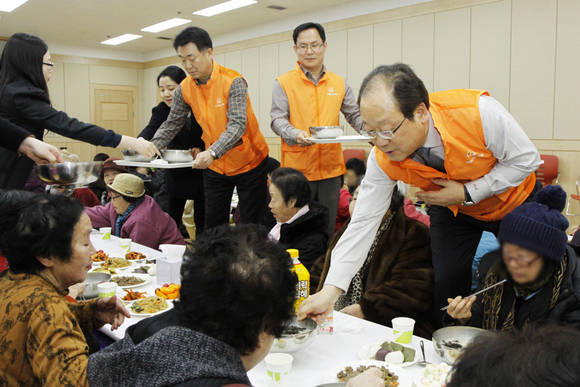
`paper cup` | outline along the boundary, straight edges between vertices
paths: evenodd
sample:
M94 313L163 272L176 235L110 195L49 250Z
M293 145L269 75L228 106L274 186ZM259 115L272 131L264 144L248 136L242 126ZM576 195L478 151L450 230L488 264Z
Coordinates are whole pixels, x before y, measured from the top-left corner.
M99 229L99 231L102 235L102 239L105 240L106 240L110 239L111 235L112 228L110 227L103 227Z
M131 251L131 244L132 242L130 238L119 238L118 241L118 245L121 250L125 253L127 253Z
M398 317L391 320L394 333L393 341L402 344L410 344L412 339L413 332L415 320L405 317Z
M161 244L160 246L159 244L159 249L169 258L182 258L184 253L185 253L186 246L184 245L170 244Z
M107 298L111 297L116 296L117 288L118 287L117 283L113 282L105 282L97 285L98 292L99 294L99 298Z
M265 361L268 378L270 386L282 387L288 385L288 376L290 373L292 367L293 357L292 355L285 353L272 353L266 356Z

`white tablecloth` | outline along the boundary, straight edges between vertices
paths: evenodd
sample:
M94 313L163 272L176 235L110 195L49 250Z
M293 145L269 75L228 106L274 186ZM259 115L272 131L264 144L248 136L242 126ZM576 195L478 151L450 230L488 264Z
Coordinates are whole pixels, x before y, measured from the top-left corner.
M372 344L380 344L393 338L393 333L391 328L360 319L338 312L334 312L334 334L319 334L309 347L293 354L294 360L288 386L307 387L332 382L337 371L352 362L358 360L358 352L363 345ZM424 341L427 361L435 363L442 362L434 351L431 341L414 336L411 345L416 351L416 360L420 359L420 340ZM247 373L253 385L257 387L268 387L268 381L264 362L263 361ZM111 331L109 325L104 326L101 331L116 340L123 338L128 327L147 317L133 317L125 320L119 329ZM116 248L117 243L114 236L110 241L103 241L100 234L94 232L90 237L97 250L102 249L106 252ZM143 253L149 258L155 258L162 254L159 251L134 243L130 249ZM414 365L402 371L411 379L423 374L424 367ZM155 287L159 287L155 276L153 281L146 285L136 288L137 291L146 291L153 296ZM409 387L413 384L402 383L399 387Z

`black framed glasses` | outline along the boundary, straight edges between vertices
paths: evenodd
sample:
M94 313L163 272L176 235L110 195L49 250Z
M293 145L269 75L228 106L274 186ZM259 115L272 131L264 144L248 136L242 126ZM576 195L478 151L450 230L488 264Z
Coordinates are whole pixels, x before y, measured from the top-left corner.
M44 62L43 61L43 65L49 66L52 69L54 69L55 65L54 63Z
M370 137L375 138L378 136L382 138L382 139L391 140L396 132L402 125L405 122L406 118L405 116L404 118L393 130L373 131L361 130L361 134L363 134Z

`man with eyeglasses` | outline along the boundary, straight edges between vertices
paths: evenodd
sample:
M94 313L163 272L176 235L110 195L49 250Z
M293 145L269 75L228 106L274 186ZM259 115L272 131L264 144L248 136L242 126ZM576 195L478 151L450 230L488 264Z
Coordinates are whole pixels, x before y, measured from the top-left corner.
M390 204L392 192L398 180L422 189L415 196L430 206L430 236L435 279L434 308L438 310L447 304L447 298L469 294L471 280L471 264L483 230L498 234L500 219L533 196L536 189L535 171L541 163L538 151L516 121L502 105L483 90L451 90L428 94L424 84L406 64L376 67L364 80L361 86L358 100L365 125L365 133L373 137L375 146L369 156L366 175L362 182L355 211L347 229L333 250L330 270L323 289L302 304L299 317L310 316L319 320L329 313L339 295L348 289L352 277L363 264L381 219ZM442 313L437 313L435 323L441 324Z
M160 148L166 147L182 128L189 114L193 113L203 132L202 136L206 150L196 154L193 168L204 169L205 213L205 230L229 222L229 213L233 190L237 187L241 222L263 224L267 197L267 158L269 150L251 105L246 80L237 72L220 65L213 58L213 44L208 32L198 27L189 27L178 34L174 41L174 47L182 61L184 68L189 75L174 92L173 102L167 119L160 127L151 141Z
M342 77L327 70L323 63L327 45L325 30L320 24L310 22L299 25L293 32L294 50L298 60L295 68L277 78L272 91L271 122L271 129L282 138L282 155L281 166L294 168L301 171L306 176L310 183L312 199L326 206L329 210L329 236L333 234L339 199L341 181L340 177L346 172L341 144L311 144L309 126L339 126L339 115L341 111L348 122L355 130L361 131L363 124L353 91Z

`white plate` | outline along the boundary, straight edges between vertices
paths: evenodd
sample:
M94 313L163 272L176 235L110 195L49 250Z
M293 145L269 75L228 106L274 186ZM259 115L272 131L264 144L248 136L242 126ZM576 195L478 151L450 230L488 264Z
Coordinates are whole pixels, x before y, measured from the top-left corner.
M190 169L193 165L193 161L189 162L175 163L161 164L149 162L135 162L123 160L113 160L116 164L121 166L138 167L154 168L161 169L168 169L185 168L189 167Z
M350 135L348 136L341 136L334 138L328 138L322 139L314 138L310 138L311 143L320 144L343 143L362 142L367 142L373 139L370 137L358 135Z
M124 273L112 276L111 280L117 277L123 277L132 276L143 279L145 282L138 284L134 285L120 286L118 287L124 289L134 288L146 285L152 281L152 277L147 274L140 274L136 273L124 272Z
M147 317L154 316L158 314L163 313L173 308L174 305L172 301L168 300L166 300L168 306L166 309L159 311L155 313L135 313L131 308L132 305L128 305L127 308L131 314L132 316L139 317ZM134 301L130 303L134 303Z
M400 367L400 366L388 364L384 362L373 360L359 360L357 361L353 361L338 367L334 370L333 374L329 375L327 383L334 383L339 381L336 375L346 367L350 366L354 369L362 365L367 366L385 367L398 376L399 386L411 386L413 382L412 374L408 371Z
M360 347L357 356L360 360L373 360L374 362L374 354L381 348L380 344L368 344ZM418 353L415 349L415 358L413 361L417 360ZM382 362L382 363L391 365L390 363ZM406 362L402 364L409 363L411 362ZM409 348L410 348L414 349L415 348L413 348L409 346ZM394 364L392 365L396 365L398 364Z

